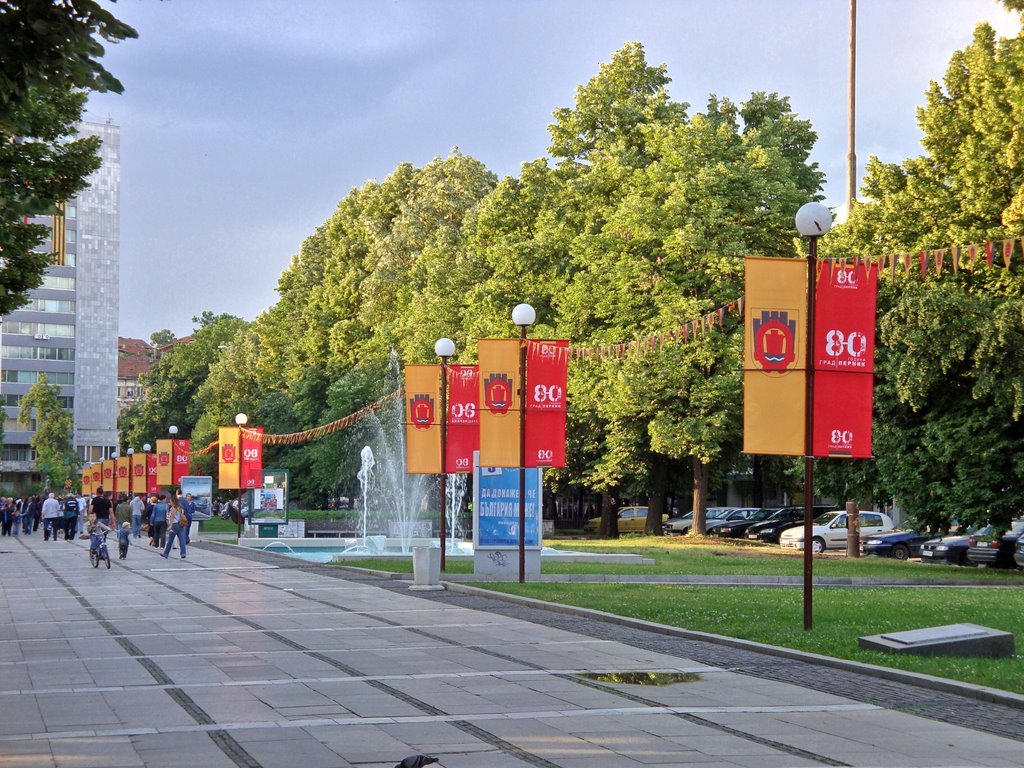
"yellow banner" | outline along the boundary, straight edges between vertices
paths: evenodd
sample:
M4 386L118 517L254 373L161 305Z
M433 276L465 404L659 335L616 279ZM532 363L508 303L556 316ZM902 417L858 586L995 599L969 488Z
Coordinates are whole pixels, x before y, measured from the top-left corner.
M218 488L223 489L240 489L240 429L236 427L219 427L219 469Z
M131 462L130 469L131 480L130 481L130 494L145 494L147 484L146 453L135 453L130 458Z
M173 447L171 439L158 439L156 442L156 458L157 476L156 481L158 486L165 487L169 487L173 485Z
M478 352L480 392L480 465L490 467L520 467L520 394L519 390L520 339L478 339Z
M808 279L806 262L798 259L748 257L745 262L744 417L744 453L804 456L806 450L806 395L807 299Z
M116 494L125 494L129 492L130 476L130 469L131 457L127 456L119 456L115 461L115 477L114 490Z
M81 472L81 486L83 495L88 496L92 494L92 474L91 465L86 465Z
M114 459L107 459L102 462L102 478L99 486L106 492L112 492L114 487Z
M405 398L406 472L412 474L441 474L441 420L443 416L440 412L440 365L405 365Z

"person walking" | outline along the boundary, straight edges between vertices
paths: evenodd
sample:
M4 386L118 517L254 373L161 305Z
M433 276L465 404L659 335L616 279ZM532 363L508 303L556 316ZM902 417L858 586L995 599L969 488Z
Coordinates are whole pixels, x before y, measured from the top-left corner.
M10 499L6 498L0 498L0 535L7 536L11 535L12 530L14 527L14 506Z
M116 522L115 527L120 528L126 522L130 523L131 517L131 505L128 495L121 495L118 500L115 510L115 518Z
M77 497L79 512L77 520L77 533L81 535L84 531L84 527L88 514L89 500L85 495L80 493Z
M165 543L167 524L168 505L165 494L160 494L152 507L149 521L151 538L153 547L162 548Z
M69 494L63 502L62 507L63 521L64 541L73 541L77 531L78 509L78 504L74 494Z
M111 519L113 510L111 500L107 498L102 486L99 486L90 503L90 514L95 517L97 522L101 522L109 528L114 528Z
M44 541L49 540L52 535L54 541L57 541L57 533L58 527L63 527L63 515L60 503L57 501L55 492L51 492L43 503L42 508L42 513L44 528Z
M188 528L188 517L176 495L171 497L166 519L169 531L161 557L168 558L175 539L178 539L181 559L186 559L186 548Z
M32 524L31 497L22 497L20 507L20 519L19 523L22 527L22 533L28 536L32 531Z
M131 524L131 530L133 538L140 538L141 532L142 517L145 510L146 505L142 495L137 494L132 497L130 506Z

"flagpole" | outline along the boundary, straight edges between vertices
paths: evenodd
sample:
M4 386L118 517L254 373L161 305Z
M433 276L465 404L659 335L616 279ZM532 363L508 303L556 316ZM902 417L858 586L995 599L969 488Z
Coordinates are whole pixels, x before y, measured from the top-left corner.
M516 306L512 312L512 321L520 330L519 378L520 382L519 416L519 505L518 542L519 548L518 577L519 583L525 583L525 558L526 492L525 478L526 466L526 405L527 401L526 366L527 327L536 321L536 313L533 307L524 303Z
M813 404L814 382L814 321L816 280L817 238L829 231L832 221L830 210L819 202L806 203L799 209L794 219L799 235L810 238L807 260L807 308L805 356L805 450L804 495L803 586L804 630L809 631L813 626L813 601L812 596L813 574L813 512L814 494L813 471Z
M446 338L440 338L435 342L434 352L441 360L440 372L441 376L440 391L440 422L441 466L439 538L440 548L440 569L443 573L446 568L446 542L447 532L446 528L447 496L446 490L447 480L447 421L448 359L455 353L455 346L453 340Z

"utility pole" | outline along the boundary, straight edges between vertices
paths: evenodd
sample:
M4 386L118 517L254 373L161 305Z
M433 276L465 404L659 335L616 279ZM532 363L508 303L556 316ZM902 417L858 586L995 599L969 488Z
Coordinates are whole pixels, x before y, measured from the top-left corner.
M845 204L847 217L851 214L853 202L856 198L857 178L857 170L855 146L856 81L856 10L857 0L850 0L849 11L849 44L848 97L848 139L847 172L847 184Z

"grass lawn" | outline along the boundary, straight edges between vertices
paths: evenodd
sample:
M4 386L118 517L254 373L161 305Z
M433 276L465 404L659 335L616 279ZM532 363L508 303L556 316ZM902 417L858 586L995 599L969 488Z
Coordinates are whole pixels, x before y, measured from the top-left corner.
M1014 659L971 659L951 657L911 657L860 650L856 641L861 636L961 622L974 623L1015 633L1018 649L1024 649L1024 573L931 565L880 558L855 558L828 555L814 558L814 573L818 576L953 579L977 582L977 586L893 587L816 587L814 591L814 629L803 631L803 598L800 586L771 588L698 585L541 583L492 582L475 584L483 588L584 607L661 623L974 683L1024 694L1021 653ZM610 541L545 541L547 545L573 551L635 553L655 560L653 567L594 563L556 563L542 561L542 573L678 574L685 575L803 575L803 553L782 552L778 547L714 540L636 536ZM366 560L352 565L396 572L412 572L411 560ZM447 572L472 573L472 563L448 560ZM984 587L993 580L1020 582L1018 587Z

